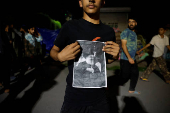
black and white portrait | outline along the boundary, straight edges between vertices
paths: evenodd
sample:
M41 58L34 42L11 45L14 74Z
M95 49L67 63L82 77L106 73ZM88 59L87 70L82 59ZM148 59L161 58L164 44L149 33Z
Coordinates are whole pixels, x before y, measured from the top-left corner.
M74 63L73 78L73 87L86 88L96 88L107 87L107 82L106 69L105 54L102 50L104 43L103 42L91 41L82 40L78 40L78 41L80 45L82 50L80 55L77 59L76 58Z

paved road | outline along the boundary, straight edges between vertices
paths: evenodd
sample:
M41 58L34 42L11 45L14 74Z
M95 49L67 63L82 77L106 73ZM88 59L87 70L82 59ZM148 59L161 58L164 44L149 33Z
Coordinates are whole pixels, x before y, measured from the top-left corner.
M65 90L66 84L66 77L68 73L68 68L56 62L52 62L50 63L44 64L44 69L46 73L48 73L47 78L43 79L42 75L36 69L30 72L24 76L21 80L11 84L11 90L10 94L4 93L0 95L0 113L16 112L17 113L59 113L64 97ZM116 78L118 71L108 70L108 95L112 103L113 109L114 107L115 112L120 113L130 113L128 112L137 113L170 113L170 85L166 84L161 77L161 76L157 70L156 74L152 73L149 79L151 82L144 82L139 80L137 85L136 90L141 91L141 95L128 94L129 81L123 86L116 85ZM119 61L107 66L109 68L116 66L119 66ZM142 73L140 71L140 76Z

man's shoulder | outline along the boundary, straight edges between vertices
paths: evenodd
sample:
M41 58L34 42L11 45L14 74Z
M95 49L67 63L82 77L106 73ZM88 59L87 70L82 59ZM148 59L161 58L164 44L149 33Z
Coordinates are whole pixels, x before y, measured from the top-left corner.
M33 36L29 33L28 32L25 36L26 39L31 38Z
M30 33L26 33L25 36L31 36L31 34Z
M152 39L156 39L159 38L159 35L155 35L155 37L154 35Z
M103 30L103 32L104 32L113 36L114 34L115 36L115 32L113 28L109 26L102 23L102 26L101 26Z
M167 35L163 35L166 36L164 37L168 39L168 36Z
M126 33L132 31L128 29L130 28L126 28L123 32L122 30L122 33Z
M103 24L101 24L103 28L107 30L113 31L115 30L111 27L102 23Z
M79 18L79 20L75 19L74 20L70 20L66 22L63 24L61 29L72 29L77 26L79 26L80 20Z
M126 30L125 28L125 30L121 32L121 37L123 35L127 35L129 31L128 27Z
M80 21L80 19L72 19L74 20L70 20L64 23L64 25L77 25Z

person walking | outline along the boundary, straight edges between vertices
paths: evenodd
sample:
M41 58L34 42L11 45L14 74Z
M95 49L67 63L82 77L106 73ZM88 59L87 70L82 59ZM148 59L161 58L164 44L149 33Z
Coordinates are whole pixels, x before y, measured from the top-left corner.
M138 66L136 62L135 57L137 49L137 36L135 32L136 26L137 26L137 22L135 18L132 16L130 16L128 20L128 28L123 31L120 36L121 38L121 44L123 51L121 52L120 61L121 78L121 83L123 84L127 82L130 78L130 82L129 93L134 94L140 94L140 92L136 91L135 88L136 87L139 75Z
M166 47L170 50L169 42L169 38L165 35L164 36L165 30L165 28L161 26L160 28L159 26L159 34L153 37L151 41L144 47L138 51L137 50L137 54L140 54L141 51L147 48L152 45L154 46L153 57L153 58L152 62L144 72L140 78L140 79L144 81L148 81L149 76L151 73L156 67L158 65L160 69L167 84L170 84L170 72L168 71L165 59L163 57L164 52L164 48Z

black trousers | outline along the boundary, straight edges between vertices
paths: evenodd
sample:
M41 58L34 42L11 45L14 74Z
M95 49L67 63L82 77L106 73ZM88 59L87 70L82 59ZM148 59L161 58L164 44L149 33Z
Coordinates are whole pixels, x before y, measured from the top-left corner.
M103 99L103 100L94 105L85 106L81 106L67 103L64 102L62 108L61 107L61 112L59 113L112 113L110 109L110 106L107 100Z
M122 60L121 58L120 63L121 77L121 79L120 80L122 84L126 83L130 78L130 86L129 91L135 91L135 88L138 80L139 74L138 66L135 60L135 64L130 64L128 60Z
M0 70L1 74L0 75L0 82L3 83L4 89L9 89L10 85L10 78L11 64L11 57L10 59L9 55L4 55L0 54L0 68L1 66Z

